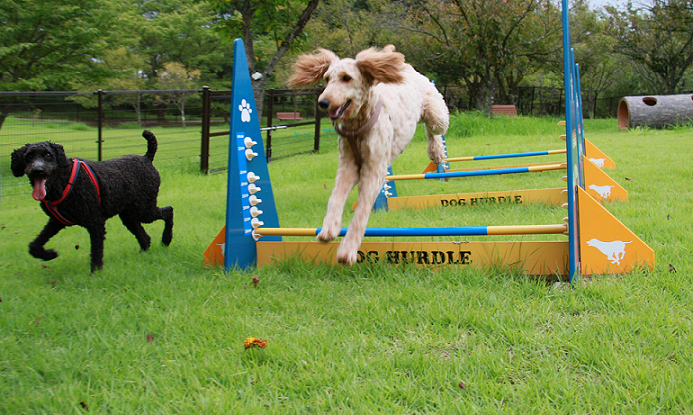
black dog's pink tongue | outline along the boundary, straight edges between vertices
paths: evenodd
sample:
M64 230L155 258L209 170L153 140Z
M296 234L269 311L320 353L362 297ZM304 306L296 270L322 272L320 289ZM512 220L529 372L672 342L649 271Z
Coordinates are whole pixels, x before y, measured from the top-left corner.
M45 199L46 195L45 185L46 179L37 179L34 183L34 189L32 193L33 198L38 201Z

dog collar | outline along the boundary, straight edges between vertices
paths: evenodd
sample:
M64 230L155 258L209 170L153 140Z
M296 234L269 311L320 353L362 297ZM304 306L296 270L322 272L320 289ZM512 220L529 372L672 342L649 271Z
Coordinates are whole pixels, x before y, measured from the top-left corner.
M357 166L361 167L362 161L360 151L357 142L358 138L372 129L379 117L383 105L382 100L378 99L374 110L367 122L356 130L343 130L338 123L334 123L335 130L338 134L347 138L352 150Z
M52 216L60 222L67 226L71 226L75 224L66 219L58 212L57 207L61 202L69 196L80 171L80 167L83 165L97 192L98 200L100 205L101 200L100 193L100 189L97 178L91 168L83 161L74 158L71 174L67 184L60 199L56 201L49 201L44 198L42 201Z

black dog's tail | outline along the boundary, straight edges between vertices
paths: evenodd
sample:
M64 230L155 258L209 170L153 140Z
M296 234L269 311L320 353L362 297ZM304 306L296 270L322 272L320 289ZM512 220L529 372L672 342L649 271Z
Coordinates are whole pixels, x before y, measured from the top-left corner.
M152 161L154 158L158 148L157 140L155 136L151 131L145 130L143 133L143 137L147 140L148 144L147 153L146 151L145 157Z

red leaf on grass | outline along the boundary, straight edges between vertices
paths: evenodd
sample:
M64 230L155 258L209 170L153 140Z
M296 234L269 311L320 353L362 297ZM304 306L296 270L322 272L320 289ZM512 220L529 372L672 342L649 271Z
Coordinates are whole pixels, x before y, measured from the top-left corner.
M154 336L151 334L147 334L146 337L147 342L150 343L154 341Z
M82 407L83 408L87 411L89 411L89 408L87 404L83 401L81 401L80 404Z
M259 277L260 276L256 275L252 277L252 282L254 286L254 287L258 287L257 286L259 282Z

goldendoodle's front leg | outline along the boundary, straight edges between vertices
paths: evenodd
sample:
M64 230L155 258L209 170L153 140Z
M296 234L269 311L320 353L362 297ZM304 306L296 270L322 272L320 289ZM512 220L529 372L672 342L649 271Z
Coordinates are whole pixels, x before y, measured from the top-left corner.
M445 149L443 144L441 135L436 135L427 124L425 127L426 134L428 141L427 154L430 160L436 164L440 164L444 162L445 156Z
M29 252L33 257L47 261L54 259L58 256L57 252L51 249L48 250L44 249L45 244L54 236L66 226L52 217L51 217L46 225L39 235L29 245Z
M361 181L359 185L359 192L357 206L346 234L337 251L337 258L338 262L350 265L357 261L358 251L367 226L369 216L374 205L376 199L382 187L387 167L385 166L377 166L374 169L364 165L361 172Z
M335 181L335 186L328 202L327 214L324 218L322 228L317 237L318 241L328 242L334 239L338 236L341 229L342 216L346 200L351 190L357 184L359 176L358 168L351 160L344 160L340 158L340 160Z

